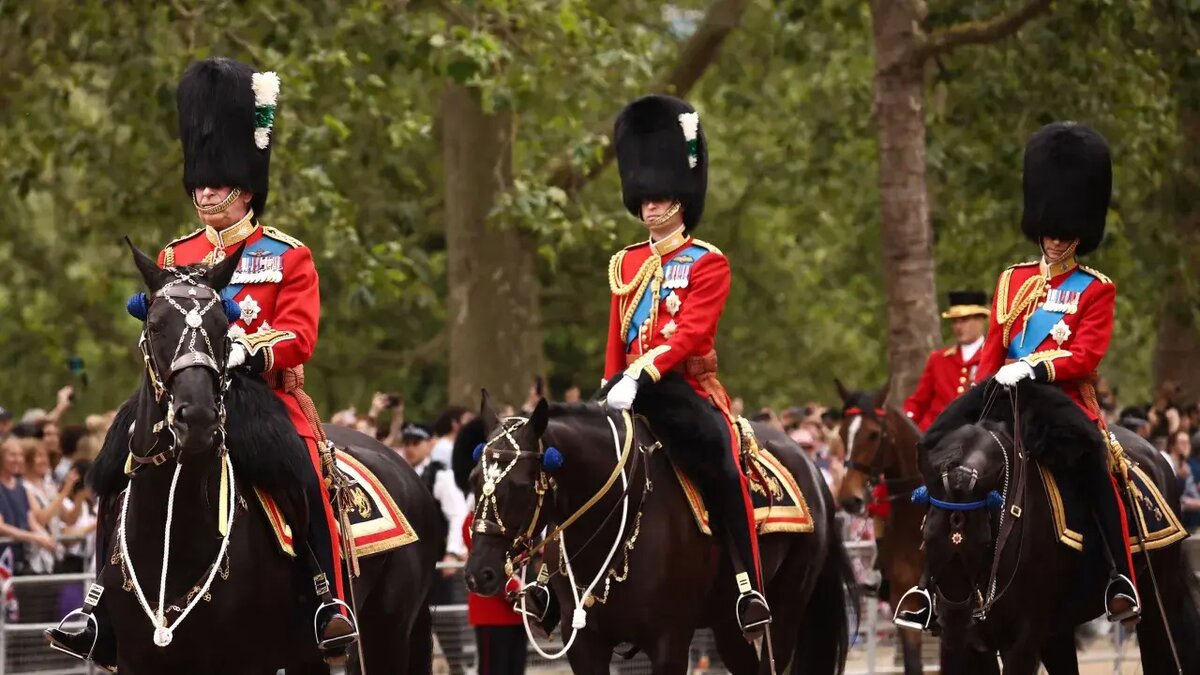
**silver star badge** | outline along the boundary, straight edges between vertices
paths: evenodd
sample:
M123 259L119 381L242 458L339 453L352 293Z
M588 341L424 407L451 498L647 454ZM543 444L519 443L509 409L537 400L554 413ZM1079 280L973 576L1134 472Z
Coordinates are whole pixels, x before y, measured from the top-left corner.
M1064 321L1060 319L1052 328L1049 335L1060 347L1068 340L1072 333L1071 330Z
M241 311L241 320L247 325L253 322L259 314L261 308L257 301L253 299L251 295L248 294L239 304Z

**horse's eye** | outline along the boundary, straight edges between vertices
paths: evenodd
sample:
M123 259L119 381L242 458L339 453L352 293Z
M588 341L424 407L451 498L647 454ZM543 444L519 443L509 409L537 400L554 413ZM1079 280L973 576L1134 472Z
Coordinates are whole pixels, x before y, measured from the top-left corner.
M880 437L879 431L871 430L868 435L869 440L874 441L878 440Z

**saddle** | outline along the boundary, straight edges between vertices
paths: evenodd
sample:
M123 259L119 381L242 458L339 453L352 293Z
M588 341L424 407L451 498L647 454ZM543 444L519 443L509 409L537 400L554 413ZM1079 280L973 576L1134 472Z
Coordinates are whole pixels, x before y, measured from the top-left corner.
M392 550L418 541L419 537L388 491L372 471L342 448L335 448L330 444L335 459L328 484L337 492L333 494L335 513L339 513L338 528L343 541L352 544L351 552L356 559ZM290 557L296 557L292 530L276 501L265 491L255 488L259 503L270 524L281 552Z
M761 447L748 420L739 416L736 421L740 440L740 469L748 479L758 534L812 532L814 525L807 502L791 471L768 449ZM673 461L672 468L684 492L698 528L706 535L712 536L707 509L696 486Z

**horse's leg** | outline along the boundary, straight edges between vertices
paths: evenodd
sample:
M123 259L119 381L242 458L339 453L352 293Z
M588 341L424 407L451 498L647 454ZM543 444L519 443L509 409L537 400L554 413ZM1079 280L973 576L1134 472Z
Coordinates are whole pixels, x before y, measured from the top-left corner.
M685 675L688 671L690 654L689 649L694 630L690 624L686 626L677 626L673 627L662 634L655 645L646 652L651 661L653 675Z
M1137 636L1140 647L1143 672L1150 675L1200 672L1200 642L1196 638L1200 631L1200 590L1193 574L1186 564L1179 544L1164 549L1152 551L1148 559L1153 562L1155 575L1159 587L1156 595L1149 569L1139 569L1137 577L1142 608L1142 618L1137 627ZM1164 625L1158 599L1161 596L1174 641L1174 647L1179 657L1181 670L1176 668L1171 643Z
M1041 648L1042 641L1021 640L1017 639L1013 646L1001 651L1001 658L1003 662L1003 675L1037 675L1040 664Z
M1073 630L1054 632L1044 640L1041 647L1040 659L1049 675L1079 675L1079 669Z
M579 635L567 656L574 675L609 675L609 668L612 657L613 645L609 644L596 633L585 629Z
M922 656L921 652L922 634L917 631L911 630L901 630L901 643L903 659L904 675L920 675L923 671Z

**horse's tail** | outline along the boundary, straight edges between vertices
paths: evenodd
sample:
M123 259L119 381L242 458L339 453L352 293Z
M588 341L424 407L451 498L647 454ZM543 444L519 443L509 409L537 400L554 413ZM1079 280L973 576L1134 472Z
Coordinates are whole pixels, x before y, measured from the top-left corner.
M828 550L806 609L797 644L795 663L803 664L807 672L843 674L849 647L850 625L850 610L854 611L856 625L858 620L859 593L855 573L842 538L839 524L831 511L827 520L830 540Z
M1200 645L1195 641L1200 632L1200 580L1189 565L1185 548L1181 543L1157 552L1151 552L1147 562L1153 561L1159 586L1157 595L1161 598L1181 668L1183 673L1200 673ZM1155 592L1142 590L1143 618L1137 629L1147 673L1158 672L1177 672L1167 635L1164 630ZM1144 588L1150 585L1143 582L1138 585ZM1139 575L1140 582L1149 575ZM1157 667L1150 664L1157 661Z

